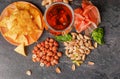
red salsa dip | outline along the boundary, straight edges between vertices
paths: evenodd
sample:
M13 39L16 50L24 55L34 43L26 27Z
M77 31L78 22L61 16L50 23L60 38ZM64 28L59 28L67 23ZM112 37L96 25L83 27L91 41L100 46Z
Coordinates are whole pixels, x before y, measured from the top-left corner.
M72 12L71 11L66 5L62 4L55 4L49 8L46 14L46 19L48 23L50 26L51 27L55 30L61 31L67 29L65 28L69 27L70 23L71 25L72 19Z

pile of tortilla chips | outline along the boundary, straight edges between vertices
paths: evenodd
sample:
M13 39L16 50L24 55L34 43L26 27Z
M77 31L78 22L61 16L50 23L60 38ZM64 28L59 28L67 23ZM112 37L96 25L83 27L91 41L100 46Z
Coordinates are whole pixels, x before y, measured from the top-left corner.
M27 46L37 41L41 35L44 29L43 25L43 21L42 17L43 18L42 14L39 10L39 9L35 7L35 6L30 3L21 1L17 1L19 2L15 2L11 4L3 10L3 11L0 18L0 29L3 36L7 41L14 45L20 45Z

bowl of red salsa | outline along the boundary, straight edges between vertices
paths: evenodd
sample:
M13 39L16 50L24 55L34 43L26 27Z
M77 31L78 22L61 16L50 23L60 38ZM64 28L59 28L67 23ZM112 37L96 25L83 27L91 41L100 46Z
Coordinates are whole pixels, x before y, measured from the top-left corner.
M71 31L74 20L74 13L72 8L68 4L61 2L57 2L55 3L54 3L48 6L45 12L44 16L45 22L48 27L49 32L54 35L59 35L69 33Z

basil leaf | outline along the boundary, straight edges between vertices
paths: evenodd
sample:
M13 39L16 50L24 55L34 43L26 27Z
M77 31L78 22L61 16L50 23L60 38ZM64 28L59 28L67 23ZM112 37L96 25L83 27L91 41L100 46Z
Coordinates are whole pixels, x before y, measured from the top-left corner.
M69 34L64 35L62 36L63 35L57 36L55 36L55 38L58 42L59 41L63 42L70 41L72 40L72 36Z
M103 41L104 33L104 29L102 28L98 28L96 29L92 32L92 36L93 40L97 42L97 43L101 45L104 44L104 39Z

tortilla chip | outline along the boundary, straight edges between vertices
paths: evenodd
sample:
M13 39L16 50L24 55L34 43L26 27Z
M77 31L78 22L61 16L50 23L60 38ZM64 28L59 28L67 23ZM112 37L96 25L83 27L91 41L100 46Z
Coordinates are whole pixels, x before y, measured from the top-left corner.
M23 43L21 44L14 49L14 51L24 56L28 56L27 55L24 48L24 44Z
M17 36L17 34L13 34L5 33L6 38L7 37L10 37L11 39L16 40Z
M18 35L17 39L15 41L21 44L24 43L26 45L28 45L28 41L26 37L24 36L26 35Z
M39 14L38 17L37 15L35 20L39 27L39 29L43 29L42 22L40 16Z

